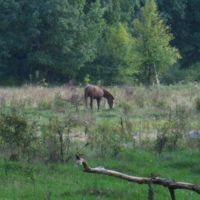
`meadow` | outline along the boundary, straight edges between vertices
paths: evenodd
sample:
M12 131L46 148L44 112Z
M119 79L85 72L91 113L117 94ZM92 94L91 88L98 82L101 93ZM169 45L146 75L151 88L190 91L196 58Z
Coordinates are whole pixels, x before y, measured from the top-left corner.
M153 174L163 178L200 185L200 139L190 137L189 133L200 129L200 86L194 83L166 86L153 86L149 89L142 86L133 87L123 86L114 86L105 88L115 96L115 108L110 111L106 99L102 100L99 113L95 101L93 111L85 108L83 96L83 87L55 87L25 86L17 88L0 88L0 146L1 150L0 161L0 199L6 200L39 199L43 200L66 199L134 199L141 200L148 199L148 186L134 183L108 176L81 172L83 167L76 167L75 154L81 154L91 167L100 166L134 176L149 177ZM200 194L187 190L175 190L176 198L183 200L200 200ZM154 184L154 200L171 200L168 189Z

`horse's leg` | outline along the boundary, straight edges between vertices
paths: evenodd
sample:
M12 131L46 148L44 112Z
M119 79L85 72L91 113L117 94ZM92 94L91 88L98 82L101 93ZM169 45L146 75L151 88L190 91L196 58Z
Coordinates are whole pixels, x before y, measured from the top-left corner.
M90 98L90 106L92 110L93 98Z
M99 112L101 98L97 98L97 104L98 110Z

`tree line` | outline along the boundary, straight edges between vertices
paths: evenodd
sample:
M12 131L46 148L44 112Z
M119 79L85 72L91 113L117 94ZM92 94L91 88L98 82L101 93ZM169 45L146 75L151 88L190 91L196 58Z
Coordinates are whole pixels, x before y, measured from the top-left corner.
M63 84L73 79L78 84L92 83L105 85L116 84L144 84L148 86L154 83L158 83L162 82L167 84L179 81L183 79L193 79L200 71L200 44L199 40L200 36L200 2L197 0L171 0L167 1L161 0L47 0L35 0L31 1L23 0L0 0L0 7L1 11L0 18L0 85L21 85L26 83L47 85L52 84Z

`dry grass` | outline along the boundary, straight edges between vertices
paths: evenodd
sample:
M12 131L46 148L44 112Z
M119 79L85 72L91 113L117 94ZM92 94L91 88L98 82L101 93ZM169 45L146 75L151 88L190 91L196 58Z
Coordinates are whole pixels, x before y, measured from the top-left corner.
M5 102L7 106L8 105L11 105L12 107L12 102L15 101L26 101L30 102L31 106L35 106L39 103L37 102L44 101L49 102L53 100L56 94L60 94L62 98L66 100L71 98L73 94L80 94L81 88L61 87L53 87L49 88L45 87L41 87L23 86L24 87L8 88L0 88L0 98L1 102Z
M198 129L198 119L199 113L195 109L195 98L200 96L200 87L192 83L185 85L163 86L155 86L147 90L144 86L132 87L125 86L119 87L115 86L106 88L115 96L115 108L112 112L115 116L120 117L128 118L133 127L132 132L133 135L137 135L138 133L142 136L154 137L157 133L157 129L160 123L166 116L166 111L178 105L184 106L190 113L190 120L189 125L191 129ZM78 99L82 102L79 106L81 110L85 110L83 96L83 88L77 87L49 87L51 88L43 87L22 86L24 87L12 88L0 88L0 107L17 105L20 109L20 105L28 107L37 107L39 103L43 101L48 102L53 102L55 96L59 94L62 99L72 103L71 100ZM89 113L85 112L84 115L78 115L74 116L75 121L82 126L86 126L86 122L91 117ZM103 110L108 109L107 101L102 99L101 106L101 111L97 114L106 117L108 112L105 113ZM69 111L64 108L60 108L56 111L65 113ZM94 111L96 108L96 101L94 104ZM83 131L80 130L81 136ZM75 134L74 135L78 134L78 130Z
M143 86L135 87L124 87L126 86L118 87L117 86L106 88L114 95L115 99L116 106L121 102L128 102L134 106L136 104L140 101L144 101L144 106L156 105L157 102L161 101L165 101L169 105L173 106L179 104L184 105L189 108L193 108L194 104L194 99L200 96L200 86L191 83L187 85L163 86L157 86L150 88L152 89L147 89ZM22 87L0 88L0 98L1 102L6 101L6 104L9 105L15 100L22 101L31 101L33 106L36 106L39 101L52 101L56 94L60 94L63 99L70 99L74 95L78 95L79 98L83 98L83 88L77 87L49 87L51 88L44 87L40 87L24 86Z

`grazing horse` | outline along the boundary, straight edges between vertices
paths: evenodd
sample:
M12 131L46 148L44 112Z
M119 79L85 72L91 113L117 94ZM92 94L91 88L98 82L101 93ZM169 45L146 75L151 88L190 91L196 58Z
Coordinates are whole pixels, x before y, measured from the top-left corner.
M87 85L84 90L84 98L85 96L86 108L87 106L87 100L89 96L90 98L90 106L92 110L93 99L96 99L97 101L98 110L99 112L100 102L102 98L103 97L107 99L108 101L109 107L112 108L113 108L114 100L114 98L112 94L111 94L106 90L102 87L101 86Z

